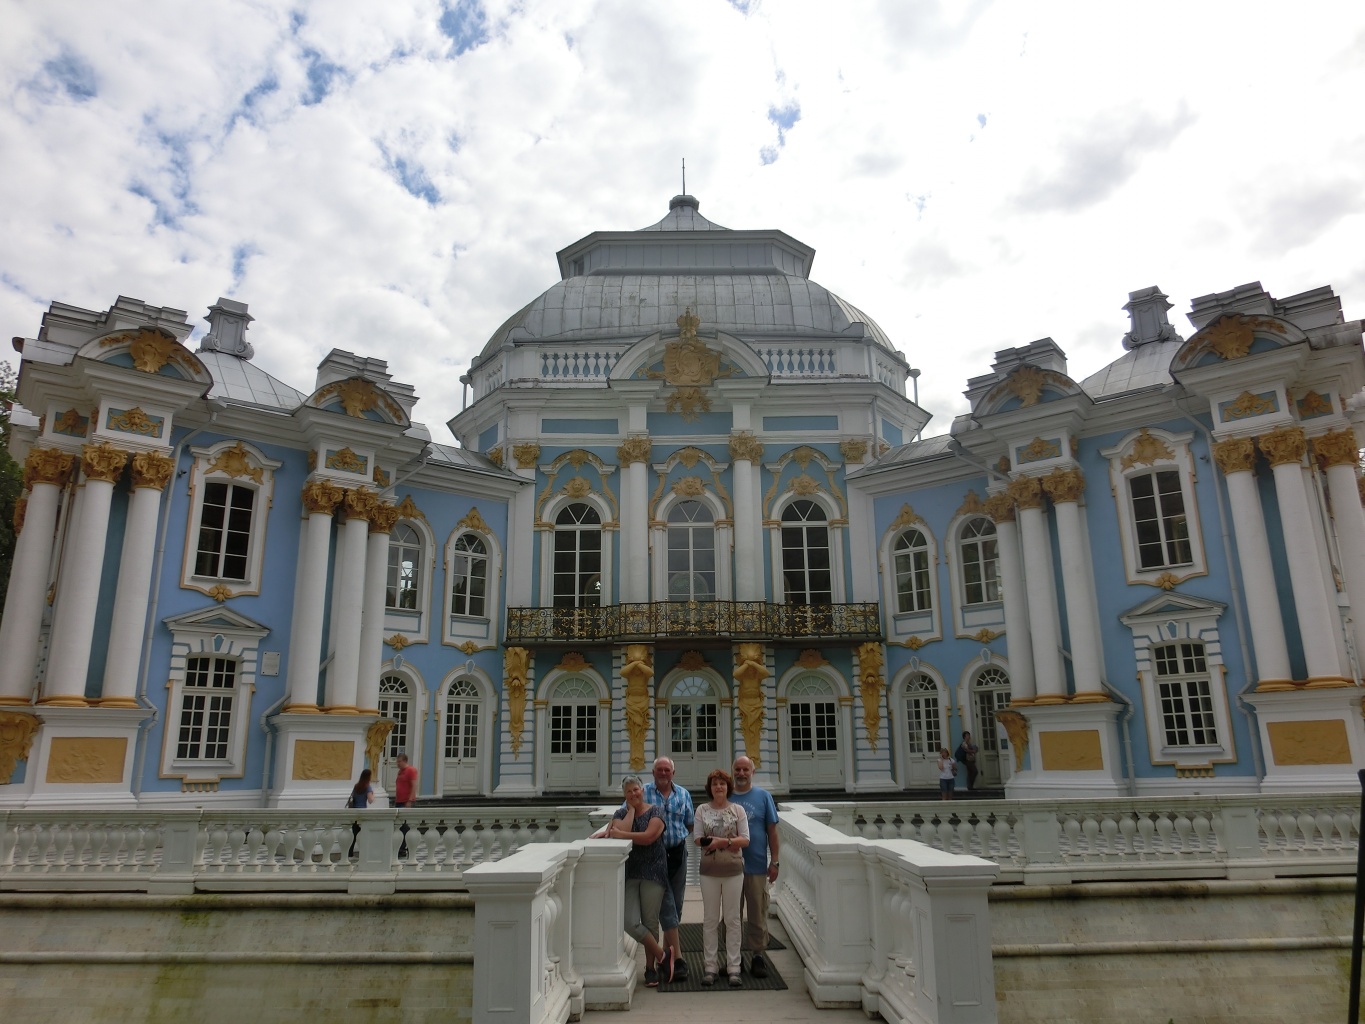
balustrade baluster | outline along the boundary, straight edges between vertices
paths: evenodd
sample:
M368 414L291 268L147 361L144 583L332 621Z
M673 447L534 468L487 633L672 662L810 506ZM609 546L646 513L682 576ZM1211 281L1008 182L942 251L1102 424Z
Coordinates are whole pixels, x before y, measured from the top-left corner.
M259 824L254 822L247 825L245 841L246 852L245 857L245 866L249 866L253 873L261 873L267 855L265 847L265 832Z
M1193 825L1189 817L1182 813L1177 813L1174 823L1178 844L1178 853L1190 853L1191 840L1193 833Z
M1203 854L1213 850L1214 846L1211 840L1213 833L1213 828L1209 813L1205 811L1196 811L1191 816L1192 830L1198 854Z

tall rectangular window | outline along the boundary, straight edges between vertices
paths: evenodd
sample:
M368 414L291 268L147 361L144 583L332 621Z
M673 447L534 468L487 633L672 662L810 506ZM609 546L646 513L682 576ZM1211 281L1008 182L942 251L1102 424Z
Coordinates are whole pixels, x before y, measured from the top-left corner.
M1218 745L1218 741L1209 674L1203 644L1183 642L1158 646L1152 651L1161 710L1162 726L1167 746L1177 747Z
M187 659L185 683L182 692L180 721L176 756L178 760L211 760L228 758L232 716L235 693L237 663L231 658L197 656Z
M1178 470L1158 470L1129 478L1129 483L1140 568L1147 569L1189 564L1193 561L1184 499Z
M249 487L215 481L205 483L196 556L195 576L236 580L246 580L250 551L251 529L256 491Z

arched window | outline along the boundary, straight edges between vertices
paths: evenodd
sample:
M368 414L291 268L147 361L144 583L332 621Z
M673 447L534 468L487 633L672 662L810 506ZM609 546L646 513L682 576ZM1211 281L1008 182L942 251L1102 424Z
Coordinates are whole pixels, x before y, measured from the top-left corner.
M713 512L703 501L689 500L676 504L668 513L667 544L668 600L712 600L716 593L715 536Z
M898 536L893 547L896 587L897 611L901 613L927 611L932 608L932 583L929 556L929 545L923 533L917 529L907 529Z
M995 522L985 517L978 517L968 521L961 529L958 552L960 563L964 605L974 605L1000 601L1000 585L998 547Z
M830 540L826 514L820 505L808 499L792 501L782 512L781 545L785 602L795 604L831 604L833 600Z
M995 713L1008 708L1011 698L1009 677L1002 668L993 665L985 668L976 676L972 687L974 696L976 731L975 740L983 752L992 753L999 751L998 729Z
M939 689L935 681L924 672L916 672L907 679L904 689L906 739L909 755L922 757L936 757L943 744Z
M448 692L444 744L444 755L447 760L472 761L478 757L478 731L480 707L480 696L477 686L467 678L453 682Z
M488 576L488 563L487 546L481 538L472 533L463 533L455 539L451 552L449 566L451 586L451 615L485 617Z
M586 503L574 503L563 508L556 517L553 539L552 602L554 608L598 607L601 603L602 583L602 539L601 518L596 508Z
M407 523L397 523L390 534L386 595L386 608L392 610L415 611L419 609L422 580L423 547L421 537L415 528Z
M412 702L408 682L401 676L390 673L381 677L379 691L379 711L381 716L394 721L394 727L389 733L385 743L385 759L394 759L400 754L408 754L409 730Z

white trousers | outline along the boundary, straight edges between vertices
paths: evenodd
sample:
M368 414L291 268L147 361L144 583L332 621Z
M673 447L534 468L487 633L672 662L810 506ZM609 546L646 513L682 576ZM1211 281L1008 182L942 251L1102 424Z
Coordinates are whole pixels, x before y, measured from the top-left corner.
M740 919L744 876L741 874L727 877L700 876L704 915L703 924L704 967L705 973L718 974L718 927L723 915L726 933L727 973L738 976L741 970L741 934Z

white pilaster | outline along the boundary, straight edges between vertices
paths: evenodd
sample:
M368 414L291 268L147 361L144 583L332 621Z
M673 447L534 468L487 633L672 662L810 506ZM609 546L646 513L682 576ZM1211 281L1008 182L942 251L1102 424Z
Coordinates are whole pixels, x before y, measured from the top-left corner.
M624 466L622 517L622 547L623 557L621 602L626 603L642 603L650 600L649 585L649 535L647 464L643 459L635 459ZM647 444L647 438L631 438L631 442Z
M361 652L362 609L366 584L366 569L369 526L362 503L352 499L357 492L347 492L347 517L340 530L337 551L338 570L335 583L340 590L336 606L337 613L331 627L333 639L334 658L327 696L328 712L341 714L356 713Z
M740 601L763 601L767 598L765 576L762 567L762 535L758 459L761 453L761 444L750 435L732 436L730 447L733 469L735 529L734 534L734 571L736 599Z
M1328 465L1326 472L1331 498L1332 513L1347 591L1352 607L1353 639L1358 658L1365 658L1365 511L1361 506L1356 466L1352 463Z
M316 482L305 487L304 500L308 513L301 532L301 554L290 640L287 681L288 696L285 711L304 712L317 710L317 683L320 662L332 517L332 510L341 498L340 490L324 482Z
M1060 625L1049 532L1041 505L1040 485L1036 479L1022 478L1011 484L1011 494L1019 505L1017 516L1023 547L1024 572L1029 586L1029 616L1036 677L1036 702L1040 704L1063 703L1066 699L1067 685L1060 653Z
M1237 439L1219 444L1216 455L1227 482L1230 509L1237 541L1237 550L1257 671L1258 689L1289 688L1292 678L1279 602L1277 598L1269 544L1259 494L1252 469L1252 452L1250 439Z
M1084 535L1079 502L1083 481L1079 470L1053 472L1044 482L1053 500L1057 524L1076 697L1084 697L1092 701L1108 699L1102 687L1103 662L1093 570L1089 557L1089 546Z
M988 504L988 511L994 516L997 511L1003 516L996 523L1002 595L1003 599L1011 694L1012 702L1031 703L1036 694L1032 640L1030 633L1027 585L1022 562L1017 525L1012 506L1007 507L1009 518L1003 518L1007 510L1003 508L995 509ZM1008 505L1007 496L1000 495L1004 500L996 505Z
M364 592L360 641L359 683L356 703L363 713L377 713L380 675L384 655L383 644L388 555L391 529L396 519L396 510L385 511L387 505L371 519L366 550Z

